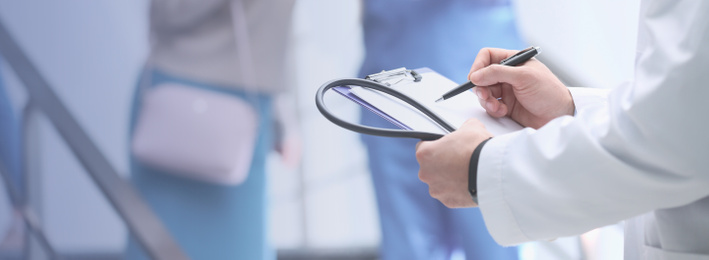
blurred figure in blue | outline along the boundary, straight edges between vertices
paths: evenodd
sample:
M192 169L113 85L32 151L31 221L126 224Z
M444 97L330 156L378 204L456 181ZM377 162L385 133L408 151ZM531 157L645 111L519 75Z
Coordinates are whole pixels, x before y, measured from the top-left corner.
M363 77L373 73L400 67L415 68L428 67L458 83L466 81L470 68L479 50L484 47L496 47L510 49L521 49L526 47L518 34L512 8L509 0L422 0L418 1L398 0L364 0L363 5L363 24L365 55L359 76ZM430 197L427 185L419 181L417 174L419 169L414 153L417 140L362 135L368 153L369 165L377 197L382 232L381 259L448 259L463 252L466 259L517 259L517 248L504 248L496 244L486 230L481 214L477 208L459 209L450 209ZM392 124L363 109L362 124L391 128Z
M3 181L9 181L9 185L13 187L17 197L13 197L5 187L0 187L0 191L7 194L0 194L0 199L8 198L12 200L19 200L23 195L24 187L22 175L22 143L21 118L14 110L11 103L2 77L0 78L0 171L7 171L0 173L6 175L9 179L3 179ZM24 224L17 208L11 212L3 212L1 217L9 219L9 225L7 229L4 233L0 233L0 249L6 256L9 251L13 253L22 251L22 244L24 241Z
M22 143L20 118L13 108L4 84L2 77L0 77L0 160L5 169L1 169L8 171L10 178L10 184L14 186L17 192L21 192L23 187L21 171L22 167L21 154L21 145Z
M229 183L221 184L184 177L173 171L151 165L138 159L134 149L131 158L132 181L189 257L193 259L275 259L274 249L269 245L265 164L267 154L274 148L273 107L276 94L284 92L287 85L283 84L285 50L290 30L293 0L153 0L150 12L151 54L136 91L131 119L131 136L134 137L146 104L145 91L167 84L185 86L192 91L204 91L244 103L256 115L254 138L246 142L243 147L253 147L246 177L237 184ZM141 259L145 257L135 241L131 239L127 252L127 259ZM208 110L213 103L197 102L191 104L197 112ZM164 136L181 129L165 129Z

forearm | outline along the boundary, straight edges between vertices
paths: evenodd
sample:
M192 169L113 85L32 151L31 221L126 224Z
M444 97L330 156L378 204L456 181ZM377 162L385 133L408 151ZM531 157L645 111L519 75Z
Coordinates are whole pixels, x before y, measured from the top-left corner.
M649 121L664 121L663 116L671 116L672 112L652 116L631 108L622 109L624 99L630 90L614 92L609 103L584 106L579 94L575 95L579 112L576 118L568 117L558 118L536 131L528 128L512 134L497 136L487 143L481 153L477 182L479 204L489 230L498 243L508 245L534 240L543 240L582 233L593 228L611 224L651 210L682 205L709 195L709 178L702 169L709 167L709 163L692 154L702 151L708 145L704 138L691 134L666 136L665 132L678 131L682 128L703 128L704 122L695 119L691 125L669 126L661 129L643 124ZM658 91L647 99L633 105L641 106L648 102L658 102L662 94Z

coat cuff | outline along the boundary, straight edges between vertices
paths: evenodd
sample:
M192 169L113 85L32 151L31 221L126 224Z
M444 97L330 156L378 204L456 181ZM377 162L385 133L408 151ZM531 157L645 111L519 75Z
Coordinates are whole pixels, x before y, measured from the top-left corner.
M504 169L505 167L504 156L508 148L508 143L522 132L518 131L508 134L497 136L489 141L483 148L479 160L477 182L479 206L486 226L490 234L498 244L505 246L510 246L525 242L533 240L525 235L521 229L511 208L505 196L505 180Z

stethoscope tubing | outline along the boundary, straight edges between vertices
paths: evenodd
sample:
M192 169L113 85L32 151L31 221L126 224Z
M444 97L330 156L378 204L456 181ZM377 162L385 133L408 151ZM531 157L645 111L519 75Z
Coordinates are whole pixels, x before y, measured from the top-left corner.
M352 131L364 134L387 137L412 138L428 141L435 140L440 138L444 135L434 133L406 130L390 129L366 126L352 123L342 120L330 113L324 104L324 95L329 89L340 86L358 86L383 92L401 100L410 105L422 113L449 132L456 131L455 127L427 108L408 96L396 90L374 81L370 80L355 78L345 78L343 79L338 79L327 82L320 87L316 94L316 105L321 114L327 119L333 123L339 126Z

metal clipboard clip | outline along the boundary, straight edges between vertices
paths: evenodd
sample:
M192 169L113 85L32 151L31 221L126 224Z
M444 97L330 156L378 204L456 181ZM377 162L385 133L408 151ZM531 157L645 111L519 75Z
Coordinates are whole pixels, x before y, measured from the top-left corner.
M375 81L387 86L395 85L405 80L411 80L414 82L418 82L422 80L422 75L413 70L408 70L404 67L395 69L389 70L388 71L384 70L381 72L369 75L365 77L365 79Z

